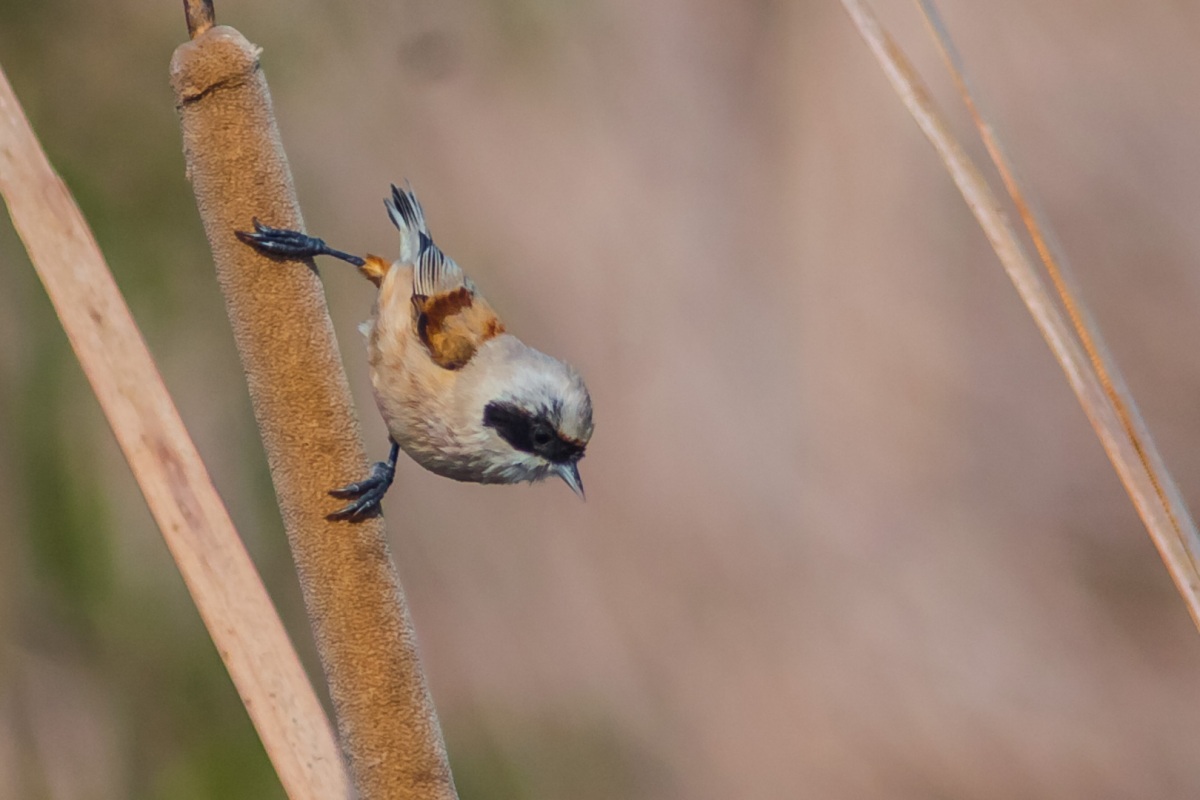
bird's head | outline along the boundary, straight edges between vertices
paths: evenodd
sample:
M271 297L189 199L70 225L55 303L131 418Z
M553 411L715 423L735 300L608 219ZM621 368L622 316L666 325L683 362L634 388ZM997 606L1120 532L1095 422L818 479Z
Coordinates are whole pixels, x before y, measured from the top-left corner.
M578 467L593 433L592 406L588 391L579 373L571 366L520 344L518 349L504 354L503 367L493 371L493 377L504 376L501 380L487 380L490 390L482 406L481 422L494 468L505 482L536 481L553 474L559 476L583 499L584 493Z

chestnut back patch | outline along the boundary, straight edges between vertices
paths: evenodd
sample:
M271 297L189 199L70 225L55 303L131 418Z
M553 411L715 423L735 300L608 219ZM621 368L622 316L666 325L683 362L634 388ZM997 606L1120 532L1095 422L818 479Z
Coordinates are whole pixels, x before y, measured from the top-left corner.
M476 296L465 286L431 297L414 295L412 299L416 316L415 322L418 335L436 364L446 369L457 370L467 363L481 344L503 332L505 328L486 301Z

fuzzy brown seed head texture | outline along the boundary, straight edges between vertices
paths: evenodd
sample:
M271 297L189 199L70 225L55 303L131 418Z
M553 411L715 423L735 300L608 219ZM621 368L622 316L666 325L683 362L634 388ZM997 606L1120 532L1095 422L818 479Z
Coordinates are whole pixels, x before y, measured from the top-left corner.
M353 524L325 519L339 503L326 492L361 478L368 469L361 436L317 273L311 262L281 263L257 253L234 237L256 216L271 225L303 230L303 224L256 48L233 28L217 26L176 50L171 65L171 80L181 121L187 168L211 248L295 561L353 779L363 800L456 797L438 722L420 666L414 632L386 542L382 517Z

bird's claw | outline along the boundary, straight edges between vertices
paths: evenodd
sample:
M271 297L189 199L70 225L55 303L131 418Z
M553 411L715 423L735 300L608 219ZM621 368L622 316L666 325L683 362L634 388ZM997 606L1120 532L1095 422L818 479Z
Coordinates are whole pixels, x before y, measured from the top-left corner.
M268 226L253 217L254 232L235 231L235 235L242 241L267 254L288 258L306 258L327 253L329 249L323 240L298 231Z
M377 462L372 467L371 475L361 481L353 483L343 488L331 490L329 494L334 497L352 500L348 505L328 515L328 519L357 521L377 512L384 496L394 480L395 470L395 463Z

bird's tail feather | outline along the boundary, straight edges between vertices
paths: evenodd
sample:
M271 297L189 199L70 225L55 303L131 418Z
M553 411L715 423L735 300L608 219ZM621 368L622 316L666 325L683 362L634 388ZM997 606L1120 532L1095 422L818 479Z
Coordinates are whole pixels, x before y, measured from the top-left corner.
M411 188L406 181L406 187L403 191L394 185L391 186L392 196L384 200L391 220L400 232L400 263L415 265L421 254L421 238L429 236L422 208Z

